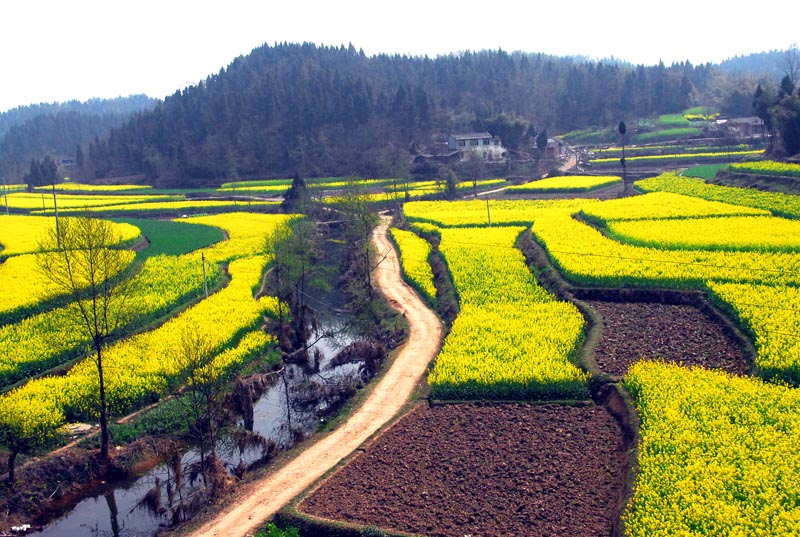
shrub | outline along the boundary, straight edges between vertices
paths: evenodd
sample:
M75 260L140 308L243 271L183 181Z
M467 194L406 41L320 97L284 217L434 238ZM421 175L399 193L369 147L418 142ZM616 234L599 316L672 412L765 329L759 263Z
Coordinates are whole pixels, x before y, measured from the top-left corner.
M299 537L298 529L292 527L284 529L279 528L273 523L269 523L266 527L255 534L254 537Z

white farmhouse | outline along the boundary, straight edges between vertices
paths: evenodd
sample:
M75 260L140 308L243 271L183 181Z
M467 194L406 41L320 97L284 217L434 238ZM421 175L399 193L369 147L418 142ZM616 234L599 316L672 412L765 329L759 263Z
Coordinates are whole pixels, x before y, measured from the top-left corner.
M448 143L448 149L451 151L458 151L463 159L468 151L479 151L485 160L498 160L502 158L505 149L502 145L499 137L493 136L487 132L473 132L475 133L454 134L449 136Z

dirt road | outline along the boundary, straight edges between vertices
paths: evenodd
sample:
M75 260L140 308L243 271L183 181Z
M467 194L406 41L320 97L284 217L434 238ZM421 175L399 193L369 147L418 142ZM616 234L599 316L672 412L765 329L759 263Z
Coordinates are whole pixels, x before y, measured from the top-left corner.
M362 406L339 428L321 437L282 468L260 480L244 486L236 497L242 498L191 534L195 537L236 537L252 533L258 526L360 445L399 411L406 402L439 348L442 332L441 322L402 280L398 259L386 235L390 219L384 217L380 226L375 229L372 238L381 259L386 251L391 251L375 271L375 281L393 305L406 316L410 327L409 339L400 350L391 367L380 380Z

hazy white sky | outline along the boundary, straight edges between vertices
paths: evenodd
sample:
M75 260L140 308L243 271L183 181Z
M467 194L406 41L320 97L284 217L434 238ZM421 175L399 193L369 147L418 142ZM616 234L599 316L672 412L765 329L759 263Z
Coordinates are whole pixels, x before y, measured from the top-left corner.
M738 55L787 48L798 41L797 4L790 0L750 3L673 0L540 1L406 0L393 2L350 0L215 0L127 0L7 0L0 5L0 112L24 104L146 93L159 99L206 78L257 46L279 42L310 42L327 45L352 44L369 55L392 53L433 56L467 50L497 49L602 58L615 57L635 63L652 64L688 60L695 64L720 61ZM760 4L771 11L760 23L754 11Z

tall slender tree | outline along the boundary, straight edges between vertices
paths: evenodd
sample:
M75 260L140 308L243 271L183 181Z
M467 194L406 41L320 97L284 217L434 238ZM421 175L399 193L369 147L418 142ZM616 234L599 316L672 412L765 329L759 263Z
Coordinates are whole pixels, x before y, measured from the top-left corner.
M305 359L309 340L318 327L316 311L309 302L315 292L325 287L316 224L309 219L297 219L288 224L279 226L265 239L268 249L274 252L274 259L268 282L272 292L279 300L279 317L278 336L280 348L284 353L284 358L290 361ZM289 310L286 316L282 309L282 303L288 305Z
M217 453L218 438L226 413L225 391L230 381L230 373L215 365L216 352L205 332L198 326L189 326L181 333L179 343L173 358L174 365L184 373L183 382L186 386L185 395L180 400L184 407L183 415L186 420L190 434L198 442L200 449L200 471L206 486L211 488L212 496L218 492L219 478L215 470L218 466Z
M793 43L784 53L783 65L786 75L792 85L796 85L798 82L798 77L800 74L800 50L798 47L797 43Z
M97 369L98 391L97 407L101 431L101 459L105 464L110 458L110 437L108 425L108 409L104 361L104 350L109 339L117 335L132 313L127 300L132 286L133 252L119 248L121 238L110 221L87 217L62 218L58 226L50 230L45 239L39 246L37 261L39 269L54 286L70 298L69 308L76 330L80 331L82 336L91 340L93 347L93 359Z

